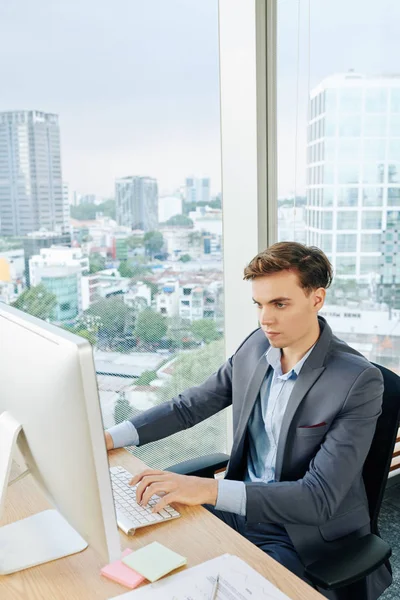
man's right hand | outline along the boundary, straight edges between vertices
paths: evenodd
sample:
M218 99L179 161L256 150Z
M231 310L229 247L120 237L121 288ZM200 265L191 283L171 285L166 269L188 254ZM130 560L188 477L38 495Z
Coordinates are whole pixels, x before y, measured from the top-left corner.
M113 440L111 436L108 432L105 432L105 437L106 447L107 451L114 449L114 445Z

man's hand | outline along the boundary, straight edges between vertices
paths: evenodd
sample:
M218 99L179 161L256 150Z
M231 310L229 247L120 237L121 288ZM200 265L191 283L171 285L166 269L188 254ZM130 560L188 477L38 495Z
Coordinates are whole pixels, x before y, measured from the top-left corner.
M154 494L160 495L165 494L153 508L153 512L158 512L172 502L178 502L187 505L199 505L204 503L215 505L217 500L218 488L218 483L215 479L211 479L177 474L172 472L147 469L133 478L130 483L131 486L138 484L136 492L136 499L139 504L146 505L150 499Z
M106 447L107 451L108 451L114 448L114 445L113 440L111 436L108 432L105 432L105 437Z

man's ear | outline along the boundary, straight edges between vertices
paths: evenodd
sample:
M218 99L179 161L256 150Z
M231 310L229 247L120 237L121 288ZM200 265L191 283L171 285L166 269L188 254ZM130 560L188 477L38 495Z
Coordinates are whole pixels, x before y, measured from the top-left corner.
M317 312L323 307L326 296L326 289L321 287L313 291L313 307Z

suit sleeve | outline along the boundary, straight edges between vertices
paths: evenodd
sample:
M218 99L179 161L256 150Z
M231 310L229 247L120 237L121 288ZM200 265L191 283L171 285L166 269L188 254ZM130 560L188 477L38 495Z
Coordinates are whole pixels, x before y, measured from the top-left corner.
M135 417L131 421L137 431L139 438L139 446L161 439L183 430L190 428L232 404L232 379L233 357L231 357L220 367L218 371L209 377L203 384L189 388L170 401L150 409Z
M309 465L308 471L301 480L289 482L277 482L266 484L255 482L246 484L247 503L246 508L247 521L251 523L270 522L311 525L322 525L332 517L350 489L354 479L361 471L371 445L378 418L381 412L383 389L383 381L379 370L372 366L361 372L349 391L342 409L332 424L319 450Z

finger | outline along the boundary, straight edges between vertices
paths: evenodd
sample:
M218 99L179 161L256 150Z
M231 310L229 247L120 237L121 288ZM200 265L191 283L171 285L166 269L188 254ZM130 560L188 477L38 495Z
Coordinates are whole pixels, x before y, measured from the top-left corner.
M171 484L167 482L155 482L148 486L144 493L142 497L141 504L142 505L146 506L153 495L157 494L158 495L163 492L171 492Z
M160 512L166 506L172 502L177 502L176 493L172 492L166 494L156 503L151 512L156 513Z
M148 475L144 476L142 480L138 485L136 489L136 500L140 505L143 501L143 495L148 486L152 484L161 480L163 476L162 471L160 474Z
M156 474L160 474L164 472L163 471L151 469L147 469L134 476L129 483L130 487L135 485L143 479L143 477Z

